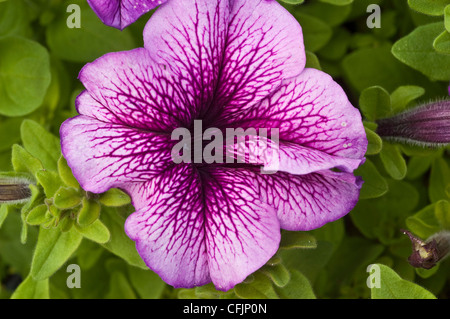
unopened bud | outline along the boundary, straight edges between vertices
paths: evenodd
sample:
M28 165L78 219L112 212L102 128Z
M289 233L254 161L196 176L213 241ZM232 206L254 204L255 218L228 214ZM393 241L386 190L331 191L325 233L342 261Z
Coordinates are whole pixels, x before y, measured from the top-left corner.
M31 182L26 178L10 176L5 174L0 174L0 204L12 204L23 203L30 199L31 195L31 191L29 187Z
M423 105L401 113L389 118L381 119L377 121L378 127L377 132L382 138L396 142L403 142L431 147L448 145L450 142L450 100L444 100Z
M410 239L412 243L413 249L412 253L408 259L409 263L414 267L419 268L430 269L436 265L440 261L449 256L450 252L450 231L445 231L439 232L431 236L426 240L424 241L418 238L413 235L409 231L403 230L402 232L407 235Z

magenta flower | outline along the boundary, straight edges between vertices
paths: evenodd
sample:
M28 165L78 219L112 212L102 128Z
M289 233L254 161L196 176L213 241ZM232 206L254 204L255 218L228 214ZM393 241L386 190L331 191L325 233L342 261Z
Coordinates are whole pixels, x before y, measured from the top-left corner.
M311 230L342 217L352 209L358 200L361 183L352 173L364 160L367 142L359 111L352 106L341 87L328 75L315 69L305 69L305 54L300 24L274 0L173 0L160 7L151 18L144 31L145 47L126 52L110 53L85 66L79 76L86 89L77 99L78 116L63 123L61 128L62 150L75 176L85 190L98 194L116 186L129 193L136 211L128 217L125 229L146 264L168 283L176 287L193 287L213 282L218 290L228 290L265 264L278 251L281 228L288 230ZM171 139L171 133L179 127L192 130L194 120L202 120L203 129L216 128L223 132L228 128L279 128L279 166L276 174L261 174L259 165L216 163L173 163L171 151L177 141Z
M139 0L141 1L133 0L86 0L96 14L102 21L105 24L116 28L122 30L136 21L139 17L153 9L159 5L167 1L168 0Z

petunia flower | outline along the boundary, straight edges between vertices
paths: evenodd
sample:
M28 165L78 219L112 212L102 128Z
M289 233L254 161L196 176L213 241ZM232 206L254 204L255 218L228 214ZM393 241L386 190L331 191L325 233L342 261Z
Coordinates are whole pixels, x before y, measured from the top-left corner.
M128 26L133 23L144 14L155 8L159 5L167 1L168 0L139 0L141 1L133 0L87 0L88 3L103 23L121 30L125 29Z
M108 54L85 66L78 77L87 89L76 99L77 110L81 115L64 122L61 128L62 151L80 184L87 192L100 193L114 187L121 188L129 194L136 211L126 220L125 231L136 244L138 252L149 267L174 287L191 287L203 285L212 281L218 290L228 290L265 264L278 251L281 229L303 231L314 229L344 216L353 208L358 199L362 181L352 173L364 160L367 142L359 111L352 106L342 88L328 75L318 70L305 68L305 53L301 28L296 19L274 0L172 0L161 6L151 18L144 31L144 48ZM195 121L200 119L204 130L211 128L225 132L227 128L279 129L278 148L279 161L276 173L266 175L258 164L188 162L174 163L171 153L178 141L171 138L172 132L181 127L192 131Z

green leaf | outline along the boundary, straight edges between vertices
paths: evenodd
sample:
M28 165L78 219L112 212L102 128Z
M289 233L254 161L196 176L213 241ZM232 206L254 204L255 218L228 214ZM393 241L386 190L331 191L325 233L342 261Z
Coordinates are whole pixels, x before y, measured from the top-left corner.
M450 74L448 71L450 68L450 55L438 53L433 46L433 40L444 30L444 26L442 22L439 22L417 27L413 32L397 41L392 47L392 54L399 60L409 66L421 72L432 80L450 80Z
M322 58L329 60L335 61L339 60L346 54L349 47L351 35L346 29L338 28L340 29L335 30L331 39L323 48L318 51L318 55Z
M46 33L47 44L52 52L56 56L61 59L73 62L90 62L103 55L110 52L124 51L134 49L136 45L129 30L121 31L104 25L89 6L86 3L80 4L81 10L80 14L82 18L81 28L68 28L66 24L67 15L63 14L58 15L56 19L48 26Z
M75 189L71 187L60 187L54 195L54 200L53 198L54 205L60 209L64 210L65 209L69 209L78 206L81 202L81 198L79 192Z
M291 278L290 274L286 267L282 265L284 264L279 263L278 264L271 266L265 266L261 268L261 272L268 276L277 287L283 287L287 285Z
M408 163L407 170L407 178L411 179L415 179L421 176L427 172L430 168L433 161L433 157L431 156L415 156L410 158Z
M0 232L0 264L4 262L5 263L14 269L24 278L28 275L37 237L37 229L33 227L28 228L27 241L25 245L20 242L20 234L22 226L21 215L18 210L11 206L8 206L9 213L7 218L5 219Z
M305 68L314 68L320 70L321 70L321 68L319 60L316 55L312 52L308 51L306 51L306 63Z
M305 45L305 49L309 51L314 52L325 46L332 36L332 30L330 26L321 20L315 17L307 15L298 11L302 10L297 10L292 13L298 20L302 27L303 31L304 41Z
M12 150L12 159L11 159L13 167L16 172L26 172L30 173L34 176L38 171L43 170L42 163L36 158L31 155L27 150L18 145L13 145Z
M365 117L369 120L373 121L380 118L386 117L392 112L391 105L391 101L389 93L383 88L378 86L374 86L366 89L361 93L359 101L360 108Z
M125 218L119 215L116 209L112 208L107 208L105 207L102 211L102 221L106 226L109 230L111 234L111 240L102 246L123 259L131 265L139 267L144 269L148 269L148 268L143 261L137 252L135 244L125 233L124 228Z
M61 179L67 186L72 187L76 189L79 189L80 187L79 183L73 175L72 171L68 165L66 159L61 155L60 159L58 161L57 165L59 174Z
M362 237L350 236L346 236L342 242L328 262L325 269L327 274L327 280L329 281L328 288L333 296L340 295L344 286L352 285L352 280L362 275L364 279L367 278L366 267L377 259L381 255L384 250L384 246ZM366 289L365 281L364 283L364 289Z
M0 121L0 151L3 151L9 149L16 143L20 142L20 125L23 119L19 118L6 118Z
M425 239L429 237L435 233L441 231L441 225L436 217L436 213L437 202L432 204L428 205L412 216L408 217L406 220L406 224L407 228L413 232L417 236Z
M107 227L98 219L97 220L88 226L84 227L80 227L79 225L75 224L75 229L85 237L93 241L98 243L103 244L107 243L110 239L111 235Z
M239 284L235 286L234 290L237 296L244 299L279 299L279 298L274 289L272 285L272 281L266 276L260 272L257 272L252 275L254 279L250 282L246 283L246 282Z
M302 272L312 283L317 278L332 255L338 243L323 240L319 240L316 249L303 249L281 250L279 252L284 265L289 269L296 269Z
M440 263L439 265L439 262L437 265L430 269L419 268L415 268L415 272L422 278L429 278L438 272Z
M80 233L73 229L67 232L61 232L59 229L55 228L48 229L40 228L38 239L31 267L31 274L35 280L43 280L49 277L61 267L71 256L80 244L83 237Z
M130 279L131 284L141 298L146 299L156 299L160 298L163 291L166 286L165 282L155 273L150 270L146 270L128 265L128 275Z
M402 279L397 273L387 266L380 264L376 264L380 270L380 288L376 288L375 286L371 288L371 295L372 299L437 299L432 293L418 285L408 281Z
M345 22L349 15L352 10L352 6L338 6L327 3L317 1L309 2L305 5L298 9L302 12L311 16L317 17L326 23L331 27L335 27ZM343 31L345 32L345 29L334 29L339 33ZM331 39L332 42L335 39Z
M49 283L48 278L41 280L35 280L32 276L28 276L19 286L15 291L11 297L11 299L50 299L49 288Z
M354 224L364 236L370 239L378 238L386 242L393 237L398 237L399 230L403 225L405 218L411 214L418 204L419 200L419 193L413 186L406 182L387 179L389 191L386 194L378 198L362 200L358 202L354 209L350 212L350 216Z
M435 215L442 229L445 229L450 230L450 202L445 200L441 200L441 201L436 202L435 211Z
M280 245L280 249L298 249L296 248L305 249L309 249L316 248L317 244L316 239L311 235L306 232L293 231L289 231L283 230Z
M382 142L383 144L381 137L375 132L369 128L365 125L364 125L367 141L368 139L368 144L367 148L366 155L374 155L379 153L382 149Z
M345 56L341 63L344 74L347 82L357 90L361 91L368 87L375 86L381 86L386 90L390 92L394 90L405 83L421 85L426 81L420 74L403 64L394 57L391 52L391 44L377 44L367 48L361 48Z
M401 180L406 176L407 170L406 162L402 155L400 150L398 146L385 141L383 144L383 148L380 153L380 157L383 164L386 170L391 177L397 180Z
M31 31L28 24L27 8L24 0L16 0L0 4L0 37L11 35L25 36ZM2 0L1 2L6 0Z
M131 203L131 199L130 198L127 194L122 191L118 189L111 189L104 193L99 196L99 202L104 205L110 207L118 207L130 204Z
M100 259L102 255L106 250L95 242L90 240L83 240L76 252L77 261L81 269L88 270L94 267ZM96 268L100 268L98 264Z
M301 4L305 1L303 0L280 0L283 2L289 4L295 4L293 5Z
M61 186L63 186L58 174L53 171L41 170L36 173L36 178L38 182L44 189L45 194L47 199L53 198L54 196Z
M360 194L360 199L364 199L381 197L383 195L388 191L388 185L385 179L381 175L378 171L375 165L368 159L366 159L366 162L356 170L354 174L363 178L364 182Z
M450 34L449 32L445 30L440 35L436 37L433 43L433 48L439 53L446 54L450 54Z
M24 38L14 37L5 37L0 39L0 114L8 116L20 116L28 114L37 109L43 101L51 79L49 57L47 50L38 43Z
M431 171L428 190L429 192L429 197L431 202L436 202L440 200L448 200L450 199L449 195L446 190L450 184L450 170L446 162L443 158L436 158L433 162L431 167Z
M401 86L396 89L391 95L391 100L393 112L397 113L404 110L411 102L425 94L425 90L422 87L410 85L408 86Z
M128 280L122 272L116 271L111 274L110 281L109 291L105 297L107 299L136 299L137 297Z
M334 5L341 6L349 5L349 4L353 3L354 0L319 0L319 1L332 4Z
M27 215L26 222L31 225L39 225L47 221L48 221L48 219L46 215L48 209L47 205L43 204L38 206L31 210L29 214Z
M1 205L0 206L0 228L1 228L9 213L9 206L4 204L3 204Z
M408 3L411 8L412 9L419 12L427 15L438 16L443 15L444 13L444 9L450 2L449 0L431 0L433 1L427 0L408 0Z
M444 12L445 16L444 17L444 22L445 28L447 32L450 32L450 4L445 7Z
M90 200L85 197L82 200L82 205L78 213L77 219L77 223L82 227L85 227L90 225L95 222L99 218L101 210L101 206L96 201Z
M281 299L317 299L314 293L311 285L307 278L303 274L297 270L291 268L290 273L290 281L281 289L275 286L275 290Z
M34 121L30 120L23 120L21 127L21 136L25 149L32 155L41 161L45 169L57 171L57 163L61 155L60 142L58 138L44 129L41 125Z

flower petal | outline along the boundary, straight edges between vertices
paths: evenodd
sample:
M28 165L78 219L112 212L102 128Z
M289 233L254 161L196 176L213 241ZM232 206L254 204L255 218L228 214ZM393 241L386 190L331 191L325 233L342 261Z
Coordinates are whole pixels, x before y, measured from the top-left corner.
M102 121L130 126L140 129L152 130L158 132L170 132L174 129L186 125L190 122L191 114L189 108L189 102L180 92L176 81L164 67L155 63L145 49L141 48L129 51L109 53L83 67L80 73L79 78L89 93L90 97L85 93L81 94L77 100L77 108L80 113L96 118Z
M207 237L210 273L212 279L218 290L228 290L236 284L241 282L250 274L262 267L278 250L280 239L280 225L274 209L261 201L260 195L257 191L257 186L246 169L216 168L210 170L210 179L205 190L205 198L208 209L208 230Z
M216 101L227 108L221 118L233 117L233 114L241 109L257 102L264 98L281 84L282 80L301 74L306 62L303 40L302 29L296 19L276 1L268 0L231 0L232 5L229 23L227 41L223 64L223 71L219 80L220 84Z
M171 157L171 150L174 143L170 140L170 136L142 130L138 130L121 125L105 123L87 116L82 115L65 121L62 125L60 130L62 150L63 154L72 170L74 175L84 190L96 193L104 192L113 187L120 187L127 182L136 182L149 180L173 164Z
M161 276L164 281L176 287L191 287L203 285L211 281L209 274L208 261L204 207L202 201L201 182L191 166L184 164L180 164L162 173L159 177L145 183L140 183L133 185L128 185L127 191L131 196L135 207L137 211L129 216L125 224L125 230L128 236L136 242L136 248L143 259L150 268Z
M259 190L261 195L261 199L271 205L276 209L281 228L293 231L305 231L318 228L329 222L334 221L342 217L351 211L358 201L362 180L348 173L340 173L329 171L323 171L304 175L296 175L280 172L275 174L265 175L255 173L255 178L259 186Z
M143 0L139 1L131 0L87 0L88 3L104 24L123 30L125 28L136 21L139 17L153 9L167 0Z
M198 174L194 167L186 165L179 165L163 173L160 178L143 184L137 184L127 189L133 199L133 204L138 210L128 218L125 227L128 236L135 241L140 254L149 267L156 272L168 283L177 287L191 287L204 284L212 280L218 290L228 290L265 264L277 251L280 239L280 226L274 210L260 201L253 180L249 179L245 170L233 170L217 168L201 170Z
M342 88L327 74L315 69L305 69L299 76L285 81L278 91L266 98L262 102L235 115L235 119L232 125L245 129L250 128L279 128L280 170L296 174L302 174L337 167L346 172L351 172L363 162L367 146L367 140L359 111L352 106Z
M259 0L172 0L162 7L151 17L144 31L144 40L145 46L157 61L173 68L183 86L186 93L194 97L194 106L198 117L215 119L225 106L228 110L222 116L231 116L235 109L249 103L255 103L281 84L283 79L299 74L303 69L306 61L301 28L297 20L275 1Z

